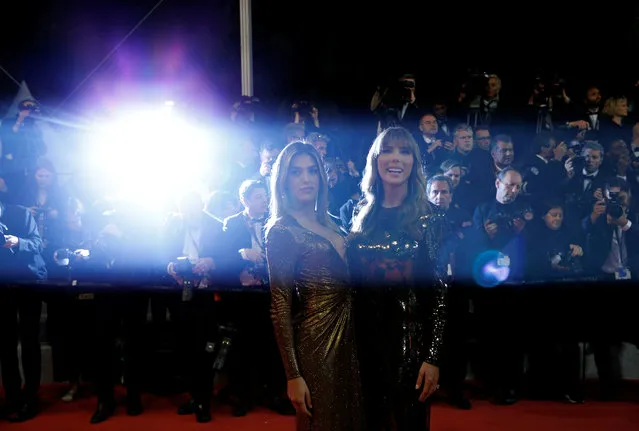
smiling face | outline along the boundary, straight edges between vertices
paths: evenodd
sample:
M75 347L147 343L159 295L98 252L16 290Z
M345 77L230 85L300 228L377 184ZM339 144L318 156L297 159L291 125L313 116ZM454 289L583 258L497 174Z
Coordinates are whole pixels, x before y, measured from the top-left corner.
M396 186L406 183L411 174L413 168L415 157L407 142L392 140L382 147L377 160L377 167L380 178L384 184Z

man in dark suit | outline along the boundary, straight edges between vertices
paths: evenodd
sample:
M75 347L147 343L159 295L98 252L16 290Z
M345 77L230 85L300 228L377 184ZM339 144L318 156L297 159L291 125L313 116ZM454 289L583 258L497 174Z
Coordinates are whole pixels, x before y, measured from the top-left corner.
M241 185L239 192L240 201L244 207L243 211L225 220L223 237L225 278L230 287L243 292L227 297L228 310L232 310L231 318L238 331L234 343L233 357L230 363L230 384L235 397L233 411L234 416L244 416L253 406L252 387L260 376L268 378L265 382L268 392L268 405L284 414L287 402L280 397L285 391L284 383L285 379L280 358L277 353L273 330L270 320L270 303L268 277L265 264L264 235L263 227L268 211L267 189L263 182L248 180ZM269 356L259 361L255 361L256 357L265 355Z
M576 223L589 213L594 199L602 199L602 193L605 182L604 174L600 168L604 158L604 148L596 142L588 141L584 146L581 152L580 156L568 159L565 163L565 168L568 176L563 185L563 192L566 198L567 209L566 214L569 223Z
M537 202L548 199L550 197L556 197L561 191L558 187L565 176L565 172L562 160L566 153L567 149L566 143L558 142L554 135L549 132L544 131L535 136L532 147L533 153L523 164L524 168L522 170L523 181L522 190L525 194L530 196L531 200Z
M479 205L476 209L473 218L473 227L469 234L468 243L474 248L468 261L474 265L485 256L485 252L498 251L497 265L505 271L495 271L495 280L490 280L494 273L484 272L478 276L480 284L487 281L493 282L520 283L524 276L527 227L533 218L533 213L526 201L519 197L522 183L521 173L507 166L498 173L495 182L496 194L492 200ZM507 288L483 289L477 297L477 309L483 325L482 332L487 352L491 352L486 357L488 371L495 385L495 401L500 404L510 405L516 403L518 399L516 388L521 376L523 360L523 347L520 342L518 330L520 322L521 300L517 289Z
M11 422L22 422L37 416L37 400L41 376L41 357L39 337L41 306L41 300L23 283L33 283L45 279L47 275L45 264L41 255L42 243L34 218L26 208L19 206L5 205L0 201L0 232L4 244L0 250L0 366L2 370L2 379L6 400L5 415ZM22 387L17 350L19 341L21 346L22 368L24 372L24 387Z
M178 333L177 361L192 398L178 409L178 414L185 415L194 414L197 422L204 423L211 421L211 404L214 376L213 364L214 358L213 346L217 338L218 309L214 294L209 290L219 286L221 267L221 245L222 223L216 217L204 210L204 202L198 193L188 193L181 199L179 212L169 217L165 226L161 264L165 267L164 274L171 278L169 283L178 287L177 291L169 293L165 299ZM176 263L178 257L186 258L192 266L190 275L183 273Z
M615 280L636 280L638 268L637 263L638 250L636 245L639 241L639 230L631 220L637 220L629 210L631 204L628 184L620 178L610 178L605 184L601 198L592 205L591 213L582 219L582 227L587 236L586 254L588 258L586 267L601 280L611 282ZM601 291L589 302L590 316L598 316L594 320L592 345L600 381L601 396L605 399L611 399L617 397L622 377L620 353L625 329L628 325L625 319L635 311L626 309L619 296L609 293L610 283L604 283L606 291Z

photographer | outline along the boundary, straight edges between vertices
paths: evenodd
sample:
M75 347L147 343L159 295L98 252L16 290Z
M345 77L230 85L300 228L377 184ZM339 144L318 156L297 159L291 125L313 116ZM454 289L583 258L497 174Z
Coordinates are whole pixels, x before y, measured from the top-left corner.
M231 120L237 124L248 126L254 125L257 121L261 120L261 106L260 99L256 97L242 96L241 100L234 103L232 107L230 116Z
M267 139L260 144L260 166L259 170L251 179L265 182L266 184L270 183L270 178L273 164L282 149L282 145Z
M580 320L579 308L575 307L575 291L564 285L558 286L552 283L560 279L578 279L584 275L583 233L564 223L564 210L562 201L551 199L540 204L538 213L543 215L532 223L527 248L528 260L527 279L543 283L529 292L526 309L535 313L539 310L544 310L545 319L534 319L534 324L525 326L529 329L529 365L528 373L529 389L533 397L541 399L559 399L572 404L579 404L585 402L580 386L580 355L578 342L582 340L580 331L575 331L574 324Z
M208 290L216 285L218 278L214 276L220 256L222 223L204 210L204 204L200 194L193 192L189 192L182 196L179 206L179 212L168 218L165 228L163 251L166 273L172 278L172 284L179 288L169 293L166 299L172 318L175 322L179 340L176 347L178 363L190 392L191 399L177 410L179 415L195 414L197 422L203 423L211 421L211 402L214 376L213 365L214 357L213 346L217 339L217 318L218 311L213 293Z
M8 189L15 192L23 187L28 172L33 172L38 159L44 155L47 150L40 131L35 124L35 118L40 112L40 106L36 100L27 99L20 102L18 106L19 111L13 122L8 119L3 121L0 130L0 136L2 143L2 161L0 168L3 173L3 177L6 182Z
M311 102L302 99L294 102L291 106L290 111L290 119L292 123L303 125L306 133L307 134L320 131L320 127L319 110L315 104Z
M416 79L414 75L410 74L404 74L397 80L387 85L379 86L373 96L370 106L371 111L378 116L378 134L386 128L394 126L403 126L413 131L419 120L419 107L417 103L416 92Z
M563 164L563 160L567 152L567 143L559 141L555 135L549 132L543 132L536 135L532 143L532 153L524 162L522 191L532 199L530 200L539 201L544 199L551 195L558 195L561 191L558 186L561 184L565 176Z
M555 123L562 123L566 117L567 113L567 109L571 101L566 92L566 85L565 80L556 75L551 80L547 80L541 73L536 76L532 93L528 101L529 106L536 109L537 118L536 133L543 131L553 131L555 127Z
M539 204L541 217L535 220L531 227L528 244L528 262L527 279L538 281L549 281L561 278L574 278L580 276L583 272L583 247L582 232L564 223L564 211L563 204L558 200L552 199Z
M593 205L591 214L583 219L582 224L583 229L589 236L588 246L589 256L589 267L598 273L605 280L634 279L634 260L637 231L633 228L632 215L629 211L630 205L630 195L627 183L620 178L610 178L605 185L605 191Z
M466 93L465 88L462 92L459 99L466 112L466 123L474 128L480 125L490 126L492 131L496 134L510 132L505 128L512 125L512 110L506 105L501 96L502 82L498 75L492 74L481 74L478 76L473 76L470 82L474 82L473 87L478 86L479 83L484 84L480 92L478 88L472 91L476 94Z
M0 364L6 403L5 415L10 421L21 422L35 417L38 411L38 394L41 376L41 357L39 337L42 302L24 283L35 283L46 278L47 272L42 255L42 242L38 232L36 222L28 209L20 206L6 205L0 201L0 234L3 239L3 245L0 249ZM24 376L24 388L22 385L17 348L21 344L21 359Z
M562 187L566 199L568 220L570 224L576 223L582 220L591 211L592 207L593 198L601 200L601 195L605 182L604 175L600 168L604 159L604 152L603 147L596 142L590 141L586 141L581 151L578 155L569 158L564 162L564 166L567 177L564 181Z
M234 396L232 414L236 416L245 416L258 401L253 394L257 386L266 386L269 406L279 409L285 402L280 398L285 392L285 378L280 357L277 352L273 329L270 319L270 298L264 246L264 227L265 219L268 215L268 196L266 184L248 179L239 188L239 198L245 210L226 219L222 236L223 252L224 259L221 263L225 271L225 281L232 289L242 291L226 295L223 299L225 305L225 317L232 321L237 330L229 363L229 375L231 392ZM262 355L261 360L256 362L255 357Z
M525 256L521 242L524 241L524 230L529 222L533 220L533 212L529 204L521 198L518 199L522 185L522 176L515 168L507 167L499 172L495 181L496 195L493 201L483 203L476 208L473 218L473 225L477 232L477 245L483 250L494 249L499 250L508 258L510 271L509 281L520 280L523 276Z
M639 244L639 232L631 220L635 218L629 210L631 203L631 196L626 182L618 178L612 178L606 182L604 193L592 206L591 214L583 219L582 226L588 237L586 250L587 266L599 279L607 281L620 280L636 280L637 271L637 244ZM591 324L594 332L592 345L600 381L602 397L606 399L615 399L620 388L621 378L620 350L624 326L623 305L618 301L619 295L612 295L609 291L610 287L608 284L605 291L593 293L592 299L589 303L592 316L596 316Z
M114 414L116 406L115 391L116 377L122 376L126 390L126 413L130 416L138 416L144 411L141 396L144 372L144 354L147 347L145 333L149 300L149 293L139 288L152 282L152 269L157 249L154 242L158 236L147 212L142 213L134 201L123 199L113 202L110 210L101 214L106 218L100 223L102 227L91 249L91 258L87 262L92 268L90 281L85 286L96 286L94 292L96 332L95 336L94 385L97 397L97 407L89 422L94 424L102 422ZM115 359L120 347L116 342L121 336L122 342L123 369L119 370Z
M520 282L523 278L526 259L526 234L529 222L533 221L533 213L529 206L519 198L522 182L521 174L510 166L499 171L495 182L496 194L494 200L482 204L477 207L473 219L474 233L467 243L474 246L474 256L468 260L471 265L486 251L495 250L499 252L498 265L507 269L507 278L503 281L510 284ZM502 289L496 288L483 290L478 292L476 308L480 321L485 325L480 332L484 336L485 350L491 353L485 357L487 370L494 386L495 403L509 405L518 402L516 388L523 370L523 347L520 343L520 325L521 303L520 292L511 285Z

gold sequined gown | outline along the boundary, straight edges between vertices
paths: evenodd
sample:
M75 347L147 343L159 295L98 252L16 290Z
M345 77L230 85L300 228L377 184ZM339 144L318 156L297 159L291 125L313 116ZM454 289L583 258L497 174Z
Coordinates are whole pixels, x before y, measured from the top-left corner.
M358 362L356 353L352 312L352 294L349 284L349 272L346 263L328 240L302 227L291 216L286 216L268 231L266 247L271 291L272 318L278 344L284 363L288 380L302 376L309 389L312 402L312 418L302 415L297 416L297 430L328 431L351 431L364 430Z
M423 361L438 366L445 320L446 285L439 275L443 269L438 267L440 247L445 221L441 215L424 215L420 221L420 236L416 238L398 229L398 208L383 208L379 211L377 229L366 235L355 235L349 238L348 255L353 280L356 290L355 314L363 396L367 423L370 431L423 431L428 429L430 409L427 404L418 402L419 391L415 389L419 370Z

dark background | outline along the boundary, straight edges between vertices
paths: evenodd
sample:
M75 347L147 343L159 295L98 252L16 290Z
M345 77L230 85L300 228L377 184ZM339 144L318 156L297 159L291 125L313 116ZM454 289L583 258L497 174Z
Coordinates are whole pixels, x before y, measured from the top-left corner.
M469 66L500 74L506 88L523 98L530 88L537 68L559 72L576 86L589 81L608 82L610 87L626 86L638 79L639 7L631 2L599 2L566 7L557 2L529 1L499 3L398 1L389 2L335 1L253 0L254 87L256 95L272 100L300 96L332 100L346 108L367 106L376 84L384 77L408 71L418 73L420 92L455 92ZM95 94L109 94L122 79L152 84L144 95L221 106L240 95L239 0L167 0L141 25L113 56L62 107L68 111L78 110L95 100ZM34 96L53 107L58 106L158 0L63 1L17 2L3 5L0 50L0 65L19 80L26 80ZM0 100L11 101L18 87L2 73L0 77Z

